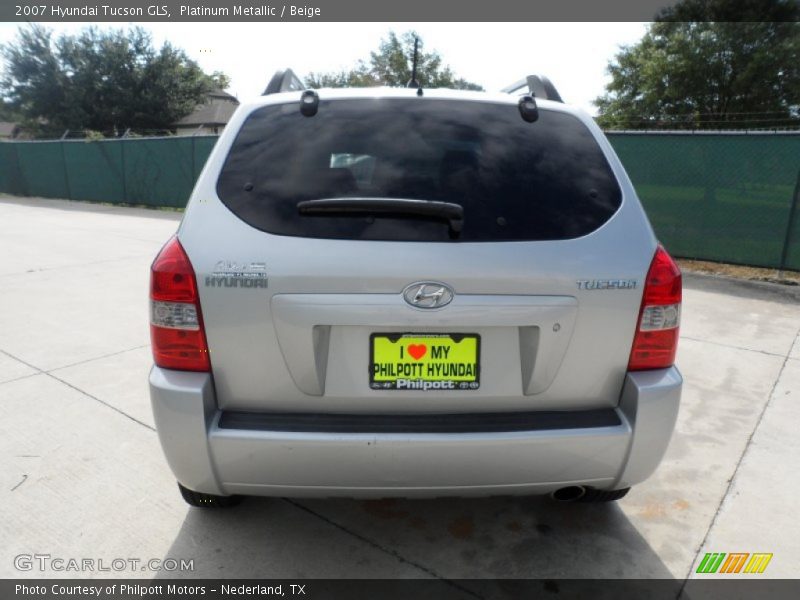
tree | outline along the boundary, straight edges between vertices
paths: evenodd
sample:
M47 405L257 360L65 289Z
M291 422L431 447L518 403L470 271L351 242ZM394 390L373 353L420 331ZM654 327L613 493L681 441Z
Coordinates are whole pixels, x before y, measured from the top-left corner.
M607 86L607 93L594 101L599 110L598 122L606 128L768 128L800 125L800 22L800 6L793 0L683 0L660 14L641 40L636 44L622 48L607 68L612 80Z
M12 106L7 102L0 97L0 121L17 122L20 118Z
M422 87L442 87L471 90L484 90L481 86L456 77L448 65L443 65L442 58L437 51L425 52L422 39L413 31L406 32L399 37L392 30L386 38L382 39L378 49L372 52L368 61L360 60L352 70L327 73L309 73L304 80L313 88L330 87L360 87L383 86L404 87L412 78L412 59L414 52L414 39L419 39L417 70L417 80Z
M219 71L214 71L210 76L211 79L215 88L215 89L224 90L230 87L231 83L231 79L228 75L223 72Z
M223 73L205 74L196 63L188 58L184 51L166 43L159 49L154 48L150 34L138 27L122 30L100 30L92 26L73 36L63 35L55 40L50 30L35 24L18 31L17 39L13 43L0 47L0 56L6 60L2 80L2 92L12 107L22 115L29 129L45 134L59 133L66 129L123 133L127 129L140 132L168 129L171 124L190 113L212 88L229 84L229 79Z

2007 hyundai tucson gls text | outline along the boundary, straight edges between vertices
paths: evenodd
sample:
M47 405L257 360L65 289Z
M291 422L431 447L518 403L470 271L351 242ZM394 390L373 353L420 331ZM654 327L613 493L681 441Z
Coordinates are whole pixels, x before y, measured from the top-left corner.
M267 94L239 108L220 137L197 182L178 230L153 262L151 278L151 337L155 364L150 375L151 400L160 441L184 498L194 506L225 506L242 495L281 496L419 497L550 493L559 500L614 501L652 474L667 449L678 411L682 379L674 364L681 303L681 273L655 236L626 173L604 135L589 116L562 103L547 80L550 93L491 93L430 89L293 90Z

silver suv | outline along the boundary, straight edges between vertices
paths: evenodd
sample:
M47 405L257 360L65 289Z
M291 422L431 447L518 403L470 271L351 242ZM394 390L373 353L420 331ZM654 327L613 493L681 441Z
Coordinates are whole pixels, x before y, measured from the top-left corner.
M522 94L469 92L437 89L379 89L305 90L285 77L273 81L264 96L239 108L218 141L197 182L180 227L152 264L151 331L155 366L150 375L151 400L161 445L186 501L193 506L230 506L242 495L280 496L421 497L453 495L550 494L558 500L610 501L651 475L665 453L677 417L682 379L674 363L681 305L681 275L675 263L658 243L623 166L591 117L564 104L546 79L528 78Z

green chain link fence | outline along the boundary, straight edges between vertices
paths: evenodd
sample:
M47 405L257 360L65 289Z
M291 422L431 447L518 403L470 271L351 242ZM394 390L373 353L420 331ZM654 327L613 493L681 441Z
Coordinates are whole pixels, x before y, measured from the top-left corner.
M608 136L632 180L659 238L674 256L800 271L800 210L793 210L800 194L800 133L636 133L608 132ZM0 142L0 193L182 208L217 138L213 136L87 141Z
M184 208L194 184L217 139L216 135L183 137L85 141L81 140L11 142L0 143L0 192L16 195L61 198L164 207Z
M797 205L800 182L800 133L749 133L745 134L701 133L609 133L608 137L625 167L661 241L675 256L757 266L800 270L800 215L792 215L792 207Z

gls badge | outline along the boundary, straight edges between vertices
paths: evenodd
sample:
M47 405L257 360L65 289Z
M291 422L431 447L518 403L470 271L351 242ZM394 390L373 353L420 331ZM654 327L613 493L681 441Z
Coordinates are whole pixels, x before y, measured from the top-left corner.
M268 288L268 282L265 263L260 262L238 263L233 261L221 260L215 266L211 275L205 277L205 287L244 288Z

